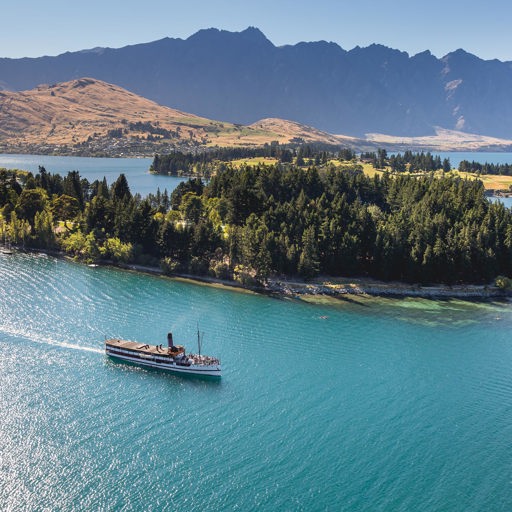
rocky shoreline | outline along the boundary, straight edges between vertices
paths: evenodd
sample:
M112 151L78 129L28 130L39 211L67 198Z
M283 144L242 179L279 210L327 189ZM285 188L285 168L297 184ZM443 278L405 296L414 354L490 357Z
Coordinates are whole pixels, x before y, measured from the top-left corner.
M163 276L176 279L181 279L201 284L216 286L253 292L270 294L288 297L315 296L322 296L339 297L349 295L376 297L406 297L460 299L476 300L508 297L512 295L512 290L504 290L494 285L448 285L422 286L418 284L409 284L398 282L385 282L362 278L344 279L338 278L320 277L308 282L275 278L267 280L266 284L259 286L245 286L235 281L184 273L165 274L159 267L130 264L115 264L110 261L101 261L96 264L102 266L110 266L127 270ZM46 251L38 249L23 251L46 254L58 258L72 259L65 254L59 251ZM13 247L14 251L21 250Z
M381 282L364 278L341 280L318 279L310 282L275 279L269 279L265 285L259 286L247 287L235 281L218 279L213 277L179 273L175 273L167 277L189 280L194 282L251 291L259 293L267 293L290 297L299 296L312 296L323 295L333 297L347 295L399 297L447 298L478 299L502 298L509 296L510 292L493 285L451 285L421 286L417 284L409 284L397 282ZM164 275L160 268L135 265L121 265L121 268L155 274Z
M325 295L329 296L356 295L402 297L447 298L484 299L509 296L507 291L502 290L495 286L485 285L459 285L449 286L445 285L431 286L409 285L402 283L388 283L366 280L354 280L354 282L338 283L325 282L315 283L304 283L280 281L272 283L269 288L273 291L287 295Z

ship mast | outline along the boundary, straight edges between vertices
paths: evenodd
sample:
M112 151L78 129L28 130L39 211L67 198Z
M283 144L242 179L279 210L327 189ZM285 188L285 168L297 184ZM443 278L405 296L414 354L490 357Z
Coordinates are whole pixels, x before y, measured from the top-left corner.
M197 332L198 350L198 355L201 355L201 344L200 333L199 328L197 323Z

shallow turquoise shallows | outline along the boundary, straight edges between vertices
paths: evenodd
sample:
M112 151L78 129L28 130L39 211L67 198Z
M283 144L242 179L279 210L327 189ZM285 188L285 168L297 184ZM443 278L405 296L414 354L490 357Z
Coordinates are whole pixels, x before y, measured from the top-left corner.
M107 268L93 267L27 254L0 255L0 497L2 510L27 510L340 511L508 511L512 509L512 305L508 303L471 303L459 301L373 300L360 304L346 300L314 304L223 290ZM223 376L220 382L185 378L115 362L103 354L103 338L117 336L149 343L165 343L167 332L172 330L176 340L193 348L197 321L205 334L203 351L222 358Z

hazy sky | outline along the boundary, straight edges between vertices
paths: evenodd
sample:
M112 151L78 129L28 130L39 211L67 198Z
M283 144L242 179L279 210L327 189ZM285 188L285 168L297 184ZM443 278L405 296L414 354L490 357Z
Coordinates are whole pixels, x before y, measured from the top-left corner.
M427 49L439 57L460 47L485 59L512 60L512 1L508 0L428 0L424 1L410 0L253 0L249 1L221 0L118 0L87 0L80 2L69 0L6 0L0 8L0 57L15 57L52 55L100 46L117 47L169 37L186 38L202 28L214 27L237 32L251 26L259 27L275 45L294 44L300 41L332 40L347 49L376 42L414 54Z

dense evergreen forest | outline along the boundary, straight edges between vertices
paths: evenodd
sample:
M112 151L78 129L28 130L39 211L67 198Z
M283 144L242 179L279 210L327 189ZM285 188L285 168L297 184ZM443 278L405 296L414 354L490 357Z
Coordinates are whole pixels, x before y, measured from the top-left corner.
M505 175L509 176L512 175L512 164L504 163L506 164L494 164L486 163L482 164L478 162L472 161L464 160L460 162L458 169L462 172L467 172L484 174L499 175Z
M446 158L441 161L440 156L431 154L430 152L426 152L415 153L409 150L402 153L388 155L387 151L383 149L379 149L375 152L366 152L361 154L361 159L370 163L377 169L383 169L388 168L393 172L408 172L412 173L419 172L428 172L440 170L447 172L451 170L450 160Z
M292 151L276 143L274 144L266 144L262 147L251 148L245 147L223 148L217 148L207 151L195 152L187 152L175 151L171 153L163 155L155 155L153 162L150 168L151 173L178 176L187 176L194 175L209 176L215 168L214 163L223 163L242 158L251 158L264 157L275 158L282 162L292 162Z
M170 197L164 192L142 197L132 194L124 174L108 187L106 180L90 183L74 171L63 177L48 172L42 167L36 175L0 171L0 235L18 246L60 249L86 261L107 260L159 265L168 272L184 272L236 279L244 283L264 282L269 276L302 276L307 279L320 274L335 276L368 276L380 279L424 283L489 282L499 274L512 276L512 212L500 203L491 203L486 199L481 181L437 176L432 173L419 176L386 173L371 178L356 169L319 171L314 167L306 169L290 165L277 164L235 168L224 166L205 184L198 178L180 184Z
M284 164L293 164L300 167L312 165L321 167L334 161L344 162L353 161L367 162L377 169L383 170L387 169L394 173L421 173L442 170L447 173L452 170L449 158L441 160L440 156L427 152L416 153L409 150L403 153L389 154L384 148L373 152L363 152L358 159L356 153L349 148L341 149L326 145L281 145L276 142L260 147L250 148L246 147L224 148L213 148L207 151L189 152L176 151L163 155L155 155L150 171L156 174L179 176L200 176L208 179L213 174L235 160L256 158L260 157L273 158ZM494 164L463 160L458 167L458 171L478 174L501 175L512 176L512 164Z
M383 169L388 168L393 172L427 172L441 170L448 172L452 169L448 158L441 160L440 155L433 155L429 152L425 152L415 153L411 151L406 151L402 154L400 153L388 155L386 150L380 149L375 152L366 152L361 155L361 159L370 162L376 169ZM458 167L458 171L478 174L501 175L512 176L512 164L505 163L503 164L482 163L474 161L462 160Z
M207 151L195 152L187 152L175 151L168 154L155 156L150 168L151 173L176 176L188 176L192 175L208 177L234 160L264 157L276 159L279 163L291 163L295 161L295 165L305 165L306 161L318 165L334 158L343 161L349 161L356 158L355 152L350 149L340 149L325 145L316 144L315 146L305 145L297 147L282 145L276 142L258 147L213 148Z

